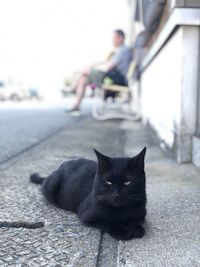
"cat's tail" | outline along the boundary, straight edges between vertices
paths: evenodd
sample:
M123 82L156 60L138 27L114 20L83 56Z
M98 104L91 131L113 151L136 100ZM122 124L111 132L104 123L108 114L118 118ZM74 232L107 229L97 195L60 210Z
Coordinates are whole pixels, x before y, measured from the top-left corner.
M34 173L30 175L30 181L33 183L38 184L42 184L45 179L44 177L40 177L38 173Z

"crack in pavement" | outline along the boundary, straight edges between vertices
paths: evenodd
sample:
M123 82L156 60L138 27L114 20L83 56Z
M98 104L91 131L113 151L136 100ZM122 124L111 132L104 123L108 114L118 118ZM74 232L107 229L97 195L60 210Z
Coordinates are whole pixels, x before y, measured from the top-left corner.
M12 222L4 221L1 222L0 220L0 228L4 228L2 227L9 228L19 228L34 229L43 228L44 226L44 222L35 222L33 223L21 221Z

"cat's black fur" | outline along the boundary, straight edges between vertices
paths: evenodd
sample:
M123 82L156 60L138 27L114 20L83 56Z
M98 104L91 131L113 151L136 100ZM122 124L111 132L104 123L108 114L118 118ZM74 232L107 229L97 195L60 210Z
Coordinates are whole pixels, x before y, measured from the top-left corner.
M133 238L139 238L143 236L145 231L142 225L146 214L146 200L145 181L144 160L146 149L145 147L138 155L132 158L111 158L104 155L95 150L98 159L98 163L87 159L81 159L68 161L64 163L55 171L46 178L42 178L37 174L33 174L29 177L33 183L42 184L42 191L44 195L50 202L63 209L71 211L77 214L81 221L87 225L98 227L118 239L125 240Z

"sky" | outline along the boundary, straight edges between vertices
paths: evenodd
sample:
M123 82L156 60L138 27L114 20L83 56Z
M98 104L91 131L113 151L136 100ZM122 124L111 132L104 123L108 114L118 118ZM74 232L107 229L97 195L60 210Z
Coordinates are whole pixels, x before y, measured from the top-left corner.
M128 0L0 0L0 80L9 78L21 83L25 86L30 87L35 87L47 94L61 88L63 84L63 80L74 71L84 68L94 62L104 59L111 49L111 45L112 33L114 29L119 28L123 29L128 35L130 22Z

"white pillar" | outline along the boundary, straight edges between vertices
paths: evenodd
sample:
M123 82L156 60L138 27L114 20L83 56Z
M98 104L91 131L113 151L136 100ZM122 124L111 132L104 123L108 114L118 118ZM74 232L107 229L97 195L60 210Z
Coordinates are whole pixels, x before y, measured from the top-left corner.
M196 131L197 124L198 106L198 78L200 74L199 71L199 54L200 32L199 27L193 26L182 26L182 66L181 73L182 71L181 88L181 116L179 133L177 143L178 141L178 145L177 158L178 162L190 162L192 159L192 138Z

